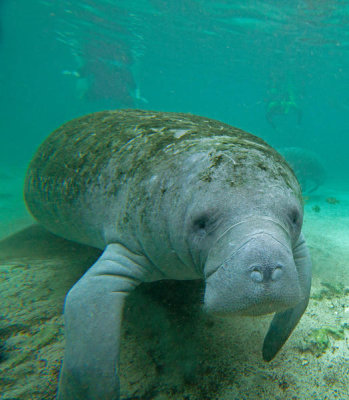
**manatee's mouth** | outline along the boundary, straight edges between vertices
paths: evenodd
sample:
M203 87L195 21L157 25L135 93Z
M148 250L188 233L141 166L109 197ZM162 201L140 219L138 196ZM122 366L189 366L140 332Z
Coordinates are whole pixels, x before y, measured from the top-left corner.
M286 302L282 301L277 301L274 299L272 300L265 300L257 302L254 304L250 304L248 308L242 310L236 313L237 315L248 316L258 316L270 314L284 311L296 305L299 301L290 301Z
M237 303L226 303L218 301L209 301L206 298L203 307L203 311L212 314L224 316L230 315L232 314L242 316L258 316L281 312L293 307L302 300L300 297L296 296L292 298L282 299L268 295L252 298L245 297L238 299L234 299Z

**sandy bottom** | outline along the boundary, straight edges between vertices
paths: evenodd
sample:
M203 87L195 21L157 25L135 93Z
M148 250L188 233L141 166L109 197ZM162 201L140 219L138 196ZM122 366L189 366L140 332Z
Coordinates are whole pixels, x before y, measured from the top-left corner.
M312 296L308 309L294 332L278 356L270 363L263 362L261 355L262 342L271 316L259 318L222 318L204 315L200 308L203 286L201 282L178 282L168 281L141 285L128 299L123 327L121 369L122 400L174 400L313 399L349 399L349 190L334 186L324 188L307 200L304 231L311 251L314 266ZM57 238L37 226L31 226L0 241L0 339L2 346L0 353L0 400L54 399L64 347L62 309L66 292L99 255L98 251ZM0 202L0 236L5 236L30 224L31 220L26 213L20 197L8 200L5 194Z

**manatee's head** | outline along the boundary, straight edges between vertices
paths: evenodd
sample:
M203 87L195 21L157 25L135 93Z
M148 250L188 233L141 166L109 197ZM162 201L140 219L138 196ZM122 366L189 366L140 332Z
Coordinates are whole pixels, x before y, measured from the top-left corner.
M293 252L301 232L303 213L300 188L295 177L287 165L281 165L263 155L258 169L252 159L250 168L247 164L241 166L241 176L237 171L237 165L231 163L217 172L207 184L206 189L197 192L190 211L191 215L192 232L190 238L193 260L201 266L206 283L204 299L204 309L211 312L247 315L259 315L282 311L293 307L307 296L307 280L302 271L298 271Z

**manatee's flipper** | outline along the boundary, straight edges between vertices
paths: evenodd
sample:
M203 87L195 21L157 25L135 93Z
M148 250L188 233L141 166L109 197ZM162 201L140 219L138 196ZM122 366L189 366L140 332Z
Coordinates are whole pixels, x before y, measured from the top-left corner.
M57 400L119 400L119 385L118 370L120 335L123 305L126 297L147 275L149 263L145 257L132 253L120 244L109 244L98 260L73 287L66 296L64 311L66 339L66 346L63 366L61 370Z
M271 361L276 355L288 338L297 324L307 306L308 300L300 303L294 308L275 314L275 315L271 323L267 334L264 340L263 349L263 359L266 361Z
M294 308L275 314L263 343L263 359L266 361L271 361L276 355L288 338L297 324L304 312L308 304L309 300L311 284L311 262L310 255L305 242L303 235L301 234L293 250L293 254L296 266L299 273L300 284L304 299L297 305Z

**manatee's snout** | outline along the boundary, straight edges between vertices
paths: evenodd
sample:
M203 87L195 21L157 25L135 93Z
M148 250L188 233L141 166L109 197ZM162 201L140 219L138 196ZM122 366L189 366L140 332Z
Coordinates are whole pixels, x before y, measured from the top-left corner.
M285 241L280 240L272 234L263 232L253 235L249 238L220 265L207 276L204 303L204 309L211 312L226 313L232 313L244 315L258 315L276 312L292 307L303 299L297 270L290 245Z

